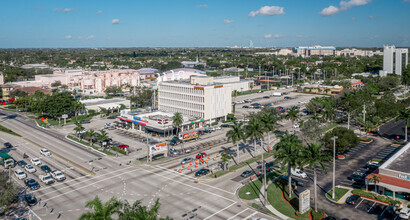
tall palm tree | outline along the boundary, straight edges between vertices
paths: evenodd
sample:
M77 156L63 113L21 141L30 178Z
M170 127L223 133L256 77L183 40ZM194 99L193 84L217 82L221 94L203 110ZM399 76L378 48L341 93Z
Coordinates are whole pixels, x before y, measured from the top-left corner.
M104 140L108 139L108 134L104 129L103 131L102 129L98 131L101 133L97 133L97 140L100 141L101 147L103 147L103 144Z
M79 136L80 132L84 130L84 128L80 122L77 121L74 123L76 127L74 128L74 132L75 131L77 136Z
M291 121L293 125L294 121L300 118L299 115L299 110L295 107L297 106L294 106L290 108L287 113L285 117L287 118L285 119L291 120Z
M302 144L301 142L295 134L291 134L290 135L288 131L286 131L285 135L279 135L280 141L280 142L275 145L276 157L275 163L278 162L282 162L281 166L283 167L287 166L288 172L288 179L289 195L290 199L292 194L291 179L292 181L291 172L291 168L294 168L300 166L301 158L301 152Z
M372 175L372 176L369 180L369 181L374 183L375 185L375 192L377 192L376 189L378 183L379 183L381 179L382 178L373 174Z
M325 163L330 164L331 157L328 153L324 153L323 150L323 146L314 142L312 144L308 144L306 148L303 148L303 164L309 164L309 169L313 169L314 177L314 192L315 210L317 213L317 200L318 202L317 195L317 169L320 168L326 175L327 171L324 165L327 164Z
M120 206L120 202L114 197L113 196L110 200L103 204L101 200L100 200L98 196L96 196L94 200L88 201L85 206L88 208L93 209L93 212L89 212L85 213L80 216L80 220L110 220L114 218L110 217L114 214L119 212Z
M265 113L260 119L260 120L263 124L264 132L266 132L268 135L268 150L271 146L270 145L270 132L274 130L276 126L277 120L277 119L273 114L269 113Z
M407 128L409 127L410 115L410 107L409 109L405 109L400 111L399 114L399 115L396 119L396 121L400 120L404 120L405 124L404 128L405 138L405 142L409 141L408 140L408 133Z
M253 140L254 146L254 150L256 153L256 140L258 139L263 140L263 135L264 129L261 122L257 120L250 120L246 126L245 127L245 133L246 137L251 139L252 140Z
M183 123L183 117L181 113L180 112L176 112L175 114L174 112L173 119L173 125L177 127L177 135L179 132L180 127Z
M226 135L228 142L231 141L232 141L233 144L236 144L237 152L237 158L236 162L238 165L239 161L239 141L247 142L246 141L244 130L242 126L243 126L243 123L241 122L238 124L235 119L233 122L233 126L231 126L231 130L229 130L226 134Z
M227 165L230 159L232 159L232 156L225 153L223 153L221 157L221 160L223 165L223 169L226 170Z
M160 206L159 199L157 199L154 204L150 209L146 206L142 206L139 201L133 202L135 203L131 206L126 202L122 203L122 211L119 215L119 220L158 220L170 220L172 219L168 217L162 218L158 218L159 210Z
M94 137L98 134L92 129L91 129L87 131L86 130L85 137L89 140L89 144L92 145L95 143L93 141Z

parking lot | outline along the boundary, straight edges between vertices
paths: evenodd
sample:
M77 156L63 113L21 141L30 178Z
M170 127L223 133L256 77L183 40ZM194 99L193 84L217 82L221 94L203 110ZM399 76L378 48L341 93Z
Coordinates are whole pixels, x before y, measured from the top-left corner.
M368 216L368 218L381 220L384 219L400 219L397 215L393 214L393 215L388 212L387 209L388 205L383 203L378 202L366 199L360 198L357 204L353 205L351 205L347 204L343 205L343 209L354 209L354 213L355 211L358 215L367 216Z

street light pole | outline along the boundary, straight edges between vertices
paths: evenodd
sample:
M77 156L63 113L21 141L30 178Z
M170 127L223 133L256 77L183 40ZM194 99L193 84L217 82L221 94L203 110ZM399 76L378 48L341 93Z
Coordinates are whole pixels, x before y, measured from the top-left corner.
M336 155L335 151L336 140L338 137L339 136L334 136L330 139L333 140L334 144L333 145L333 177L332 192L332 197L334 200L335 196L335 163Z
M363 107L364 105L364 108L362 112L363 114L363 126L365 135L366 135L367 137L365 124L366 120L365 116L366 112L366 107L364 103Z

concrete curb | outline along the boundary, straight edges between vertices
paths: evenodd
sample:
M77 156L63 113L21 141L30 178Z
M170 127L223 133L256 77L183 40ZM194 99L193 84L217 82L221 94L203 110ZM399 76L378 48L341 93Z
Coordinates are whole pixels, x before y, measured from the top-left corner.
M331 199L326 196L329 191L330 193L330 189L328 192L326 192L325 196L327 200L333 203L338 204L344 204L346 203L346 199L352 195L352 190L354 189L347 187L342 186L340 185L338 185L336 186L335 187L346 189L350 191L348 191L337 201L335 201Z
M73 140L67 137L69 136L67 135L66 134L65 139L66 139L70 141L78 144L91 150L102 154L105 156L106 156L108 155L103 152L96 150L93 148L89 146L83 144L79 142Z

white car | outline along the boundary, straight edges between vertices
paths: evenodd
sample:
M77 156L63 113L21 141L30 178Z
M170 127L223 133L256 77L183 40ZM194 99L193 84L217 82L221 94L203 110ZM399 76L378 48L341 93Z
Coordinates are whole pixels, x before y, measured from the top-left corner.
M400 218L405 219L409 219L410 215L410 208L402 208L400 211L399 216Z
M23 179L27 178L27 174L26 173L25 174L23 170L19 169L18 169L14 171L15 176L19 179Z
M28 164L24 167L27 172L31 173L35 173L36 171L36 169L30 164Z
M32 164L38 166L42 164L42 162L37 158L33 158L30 160Z
M297 123L295 123L294 126L294 128L299 128L299 124Z
M56 171L51 172L52 177L56 180L59 181L64 181L66 178L64 174L60 171L58 170L54 170Z
M215 129L217 130L221 130L221 127L220 126L216 126Z
M40 155L41 154L45 156L50 156L51 154L50 150L49 152L48 149L44 148L43 147L40 151Z
M303 178L307 178L307 174L306 173L299 169L293 169L292 167L291 171L292 175Z
M302 104L306 104L306 102L304 101L300 101L297 103Z

